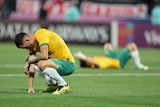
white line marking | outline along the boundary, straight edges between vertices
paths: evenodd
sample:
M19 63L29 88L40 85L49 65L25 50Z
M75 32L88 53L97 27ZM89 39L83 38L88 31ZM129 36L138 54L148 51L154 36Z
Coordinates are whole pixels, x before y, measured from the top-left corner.
M130 76L141 76L139 77L144 76L160 76L160 73L119 73L105 74L100 73L98 74L73 74L69 76L78 77L93 77L96 76L103 77L107 76L105 77L109 76L116 77L116 76L120 77L125 76L125 77ZM25 74L0 74L0 77L18 77L27 76Z
M22 67L25 65L23 64L0 64L0 68L11 68L14 67L12 68Z
M22 67L23 69L24 65L25 64L0 64L0 68L18 68ZM154 66L150 67L149 68L149 69L156 70L160 70L160 67ZM134 66L127 66L124 68L134 69Z
M18 77L21 76L19 77L26 76L25 74L0 74L0 77Z
M160 73L116 73L108 74L104 74L98 73L100 74L74 74L70 76L83 76L81 77L85 76L83 77L88 76L160 76Z

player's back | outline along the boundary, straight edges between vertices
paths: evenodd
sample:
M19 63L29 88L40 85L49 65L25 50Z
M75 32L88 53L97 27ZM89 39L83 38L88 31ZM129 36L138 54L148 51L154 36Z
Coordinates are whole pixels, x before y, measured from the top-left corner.
M75 61L68 47L62 38L56 33L46 29L40 28L42 29L40 29L36 32L35 33L36 37L39 41L40 44L38 45L48 44L48 53L50 58L54 58L66 60L70 60L71 62L75 62Z
M109 58L104 56L96 56L92 58L93 60L99 63L99 67L103 69L108 68L114 68L121 69L119 60L113 58Z

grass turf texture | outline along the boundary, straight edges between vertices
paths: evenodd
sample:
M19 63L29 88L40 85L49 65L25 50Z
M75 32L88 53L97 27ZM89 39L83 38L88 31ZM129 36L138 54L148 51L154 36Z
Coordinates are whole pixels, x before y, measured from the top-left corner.
M111 69L97 69L79 68L79 63L76 59L77 66L77 70L71 75L63 78L71 85L71 90L69 93L62 95L52 95L48 93L38 93L38 91L42 89L46 86L45 82L42 78L37 76L35 77L34 86L36 93L34 94L27 94L28 77L24 75L23 70L23 66L24 60L28 53L24 50L17 49L13 43L0 43L0 107L46 107L44 106L51 107L111 107L160 107L160 92L159 94L160 86L160 58L159 56L160 50L152 49L140 49L140 53L142 62L150 67L150 70L146 71L136 70L135 71L132 59L128 62L125 68L121 70ZM69 48L71 49L72 53L76 52L80 50L86 54L91 56L96 55L103 55L103 46L89 45L71 45L70 43Z

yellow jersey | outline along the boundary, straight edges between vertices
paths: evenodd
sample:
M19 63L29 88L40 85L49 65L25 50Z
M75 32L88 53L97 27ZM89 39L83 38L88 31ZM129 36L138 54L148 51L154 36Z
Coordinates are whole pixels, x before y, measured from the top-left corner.
M120 63L119 60L116 59L103 56L95 56L91 58L93 59L93 60L99 64L99 68L103 69L108 68L114 68L121 69Z
M48 52L49 58L54 58L62 60L69 60L69 61L74 63L75 61L75 60L70 51L68 47L62 38L56 33L46 29L42 28L41 28L37 30L34 34L37 42L32 50L30 50L31 54L33 52L39 52L40 50L40 46L47 45L48 45Z

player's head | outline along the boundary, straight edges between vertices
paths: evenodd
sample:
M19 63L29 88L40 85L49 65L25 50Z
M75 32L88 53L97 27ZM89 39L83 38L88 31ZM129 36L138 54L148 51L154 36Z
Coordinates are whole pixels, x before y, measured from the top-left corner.
M98 66L86 60L80 60L80 66L83 67L96 68L98 68Z
M80 60L80 66L83 67L89 67L89 65L86 61L82 60Z
M32 35L34 34L30 34L24 33L23 32L21 33L16 34L15 39L15 43L18 48L28 49L34 46L34 40Z
M15 39L15 43L18 48L20 48L20 45L23 45L23 38L28 34L24 33L18 33L17 35L16 33Z

